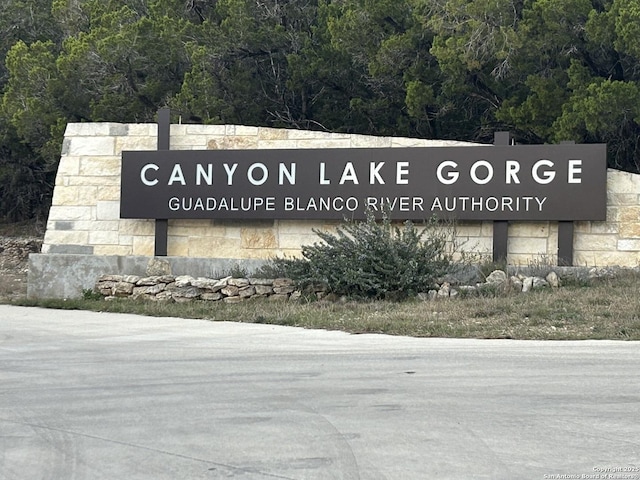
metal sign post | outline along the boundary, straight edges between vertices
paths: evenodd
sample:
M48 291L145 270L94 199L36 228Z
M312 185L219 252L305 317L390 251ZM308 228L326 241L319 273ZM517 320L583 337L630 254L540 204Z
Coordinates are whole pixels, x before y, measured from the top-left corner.
M157 148L158 151L163 151L170 150L170 108L163 108L158 111L158 125ZM167 256L168 244L168 219L155 219L155 239L154 256Z

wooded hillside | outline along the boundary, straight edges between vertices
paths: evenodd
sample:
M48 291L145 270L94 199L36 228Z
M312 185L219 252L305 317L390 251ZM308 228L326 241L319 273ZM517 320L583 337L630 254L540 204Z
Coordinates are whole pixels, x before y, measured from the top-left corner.
M67 122L154 122L158 107L171 106L176 122L219 123L325 130L338 132L491 142L494 130L510 130L521 143L552 143L565 140L608 143L610 167L640 172L640 2L634 0L54 0L3 0L0 11L0 105L0 222L46 216L64 130Z

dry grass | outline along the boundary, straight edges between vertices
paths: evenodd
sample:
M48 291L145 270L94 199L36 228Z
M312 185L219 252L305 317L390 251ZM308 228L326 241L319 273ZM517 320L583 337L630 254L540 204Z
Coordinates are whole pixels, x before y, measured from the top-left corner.
M457 298L427 302L416 300L398 303L388 302L356 302L334 303L319 301L284 302L250 301L238 304L195 302L184 304L168 304L130 301L77 300L69 301L54 300L33 302L22 300L21 304L104 311L137 313L146 315L209 319L213 321L232 321L286 325L308 328L339 330L355 333L374 333L426 337L492 338L567 340L595 339L640 340L640 284L638 277L630 274L612 279L595 281L588 285L568 285L556 290L546 289L525 294L505 293L488 294L482 297Z

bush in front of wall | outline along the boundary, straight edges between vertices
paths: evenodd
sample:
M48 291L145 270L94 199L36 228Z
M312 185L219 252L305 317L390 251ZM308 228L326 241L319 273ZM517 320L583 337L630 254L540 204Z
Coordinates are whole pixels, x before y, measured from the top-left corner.
M365 221L346 221L333 233L314 230L322 241L302 248L302 258L281 258L272 260L264 270L294 279L300 284L323 283L335 294L356 297L398 299L430 289L437 279L446 273L452 265L452 255L447 250L447 241L451 234L450 229L433 219L429 220L420 229L411 222L406 222L401 226L393 225L387 213L383 213L379 221L371 211L367 211Z

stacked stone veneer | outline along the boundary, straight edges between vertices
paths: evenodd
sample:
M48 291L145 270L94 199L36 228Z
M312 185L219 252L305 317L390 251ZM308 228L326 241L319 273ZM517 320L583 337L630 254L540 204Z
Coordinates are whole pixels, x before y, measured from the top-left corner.
M157 145L157 124L80 123L67 126L42 253L47 254L85 254L101 256L152 256L154 251L154 220L119 219L121 151L126 150L155 150ZM298 255L302 245L318 241L311 229L334 229L338 222L285 220L236 221L221 220L169 220L168 255L176 257L241 259L264 259L277 255ZM171 125L170 139L171 149L254 149L415 147L473 145L464 143L403 138L381 137L229 125ZM640 257L640 176L612 170L608 173L608 199L607 222L576 222L574 241L574 265L603 266L609 265L636 266ZM508 263L522 265L538 261L554 261L557 254L557 222L514 222L509 224ZM468 251L490 254L492 247L492 222L465 222L457 225L457 241Z

